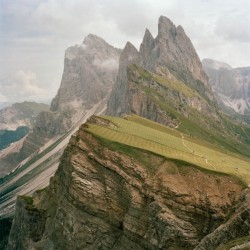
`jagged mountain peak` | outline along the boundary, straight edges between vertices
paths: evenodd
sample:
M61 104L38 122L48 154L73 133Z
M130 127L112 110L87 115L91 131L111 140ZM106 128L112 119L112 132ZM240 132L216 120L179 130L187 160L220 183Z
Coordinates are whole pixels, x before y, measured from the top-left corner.
M190 76L195 80L201 81L204 85L208 86L208 80L206 75L204 71L200 60L191 41L186 34L184 30L180 25L176 27L171 20L166 17L162 16L159 18L158 29L158 34L155 40L158 52L157 51L158 56L156 64L163 66L167 66L176 76L182 80L186 81Z
M90 34L88 35L84 38L83 45L88 46L100 47L107 46L112 46L108 44L105 40L98 36L93 34Z
M121 54L119 62L119 70L116 83L113 88L111 94L110 98L107 105L107 114L110 115L114 116L122 114L124 111L129 112L129 106L127 97L129 97L124 93L127 93L128 89L127 82L127 69L128 65L132 64L137 62L138 58L138 52L134 45L132 43L128 42L127 42Z
M154 38L150 31L146 28L145 31L144 35L143 42L146 41L150 40L154 40Z
M165 34L167 30L168 31L171 31L175 29L176 29L176 28L172 21L168 18L164 16L160 16L158 23L158 34Z
M155 46L155 40L154 38L148 29L146 29L145 32L142 43L141 42L139 53L139 58L138 60L140 65L144 66L146 69L148 64L149 65L151 64L150 61L151 58L148 56L151 52Z
M121 54L119 64L119 73L122 69L123 71L125 66L126 68L128 64L135 63L137 59L138 55L138 50L136 48L132 43L128 41L125 46Z
M138 52L136 48L132 43L128 41L125 46L123 50L122 54L127 53L133 52L132 53Z

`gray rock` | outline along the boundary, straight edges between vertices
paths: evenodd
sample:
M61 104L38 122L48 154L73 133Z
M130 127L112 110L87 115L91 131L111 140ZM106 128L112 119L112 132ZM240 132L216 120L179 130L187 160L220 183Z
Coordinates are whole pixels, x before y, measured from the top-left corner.
M227 107L238 113L243 114L250 114L250 67L237 68L233 68L229 65L225 63L216 61L211 59L204 59L202 62L204 68L210 80L209 81L217 97L218 102L222 108Z
M209 101L213 100L211 88L208 84L208 79L203 69L199 58L190 40L186 35L182 27L176 27L168 18L161 16L159 20L157 37L154 39L150 32L146 29L143 40L141 44L139 52L129 43L130 50L126 46L121 56L120 63L120 68L117 80L109 100L107 110L108 115L118 116L122 114L130 113L134 113L164 124L166 125L177 126L178 122L175 118L173 119L162 109L162 105L157 104L157 98L153 100L145 92L145 87L152 88L152 77L155 73L162 78L174 82L182 82L194 91L199 93L200 96ZM175 93L170 93L172 90L158 84L157 92L166 100L165 106L171 104L171 106L188 116L188 114L182 107L188 104L188 106L196 109L205 113L211 110L203 99L191 98L183 95L183 98L175 98L179 95ZM135 67L128 69L131 63L141 66L141 70ZM140 79L144 78L144 83L140 85ZM215 112L211 114L217 120ZM135 71L128 76L128 71ZM132 60L126 60L129 56ZM143 73L145 68L148 72ZM144 85L143 90L139 87ZM144 76L148 74L148 78Z
M132 64L136 62L137 62L138 56L138 52L136 48L129 42L128 41L120 57L119 64L119 70L117 80L112 90L110 98L108 102L107 109L107 115L118 116L125 113L129 113L130 109L128 101L128 96L129 92L128 87L127 81L128 83L127 74L127 69L128 65Z

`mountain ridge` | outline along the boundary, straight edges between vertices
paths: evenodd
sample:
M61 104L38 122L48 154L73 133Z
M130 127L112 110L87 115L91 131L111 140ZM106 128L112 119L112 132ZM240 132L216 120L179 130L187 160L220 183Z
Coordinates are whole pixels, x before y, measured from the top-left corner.
M202 63L210 79L210 83L214 91L217 95L217 99L222 109L227 110L224 108L230 109L234 112L238 113L242 115L250 115L250 67L244 67L232 68L229 64L219 62L211 59L204 59Z

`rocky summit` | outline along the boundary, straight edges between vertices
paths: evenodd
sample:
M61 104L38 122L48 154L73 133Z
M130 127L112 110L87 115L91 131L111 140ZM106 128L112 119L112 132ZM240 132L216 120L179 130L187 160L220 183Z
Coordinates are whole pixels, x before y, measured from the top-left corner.
M199 93L203 97L207 99L214 99L209 85L207 76L203 69L199 58L190 40L185 33L181 26L176 27L168 18L162 16L159 18L158 29L158 34L155 39L147 28L138 53L135 48L127 49L134 46L129 43L125 46L120 59L120 66L117 80L108 103L107 115L118 115L132 111L127 105L129 98L130 91L128 86L129 76L127 76L127 65L134 63L148 71L175 81L176 80L181 81ZM128 57L131 60L127 60Z

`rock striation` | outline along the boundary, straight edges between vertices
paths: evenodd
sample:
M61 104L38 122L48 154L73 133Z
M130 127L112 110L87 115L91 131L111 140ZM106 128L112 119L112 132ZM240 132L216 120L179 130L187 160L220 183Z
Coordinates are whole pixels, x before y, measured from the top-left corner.
M244 115L250 115L250 67L238 68L233 68L229 65L225 63L216 61L211 59L203 59L202 63L205 70L210 79L209 81L217 97L218 102L225 111L225 107L229 108L235 112Z
M172 161L145 151L130 148L129 153L115 149L109 146L86 131L84 124L71 140L63 155L59 168L50 183L49 187L36 193L34 198L19 197L17 201L17 207L7 249L62 249L114 249L118 250L201 249L213 250L221 244L226 243L233 239L249 235L249 190L235 178L228 176L205 171L183 162ZM89 123L103 123L101 118L90 119ZM102 124L107 127L111 124Z

